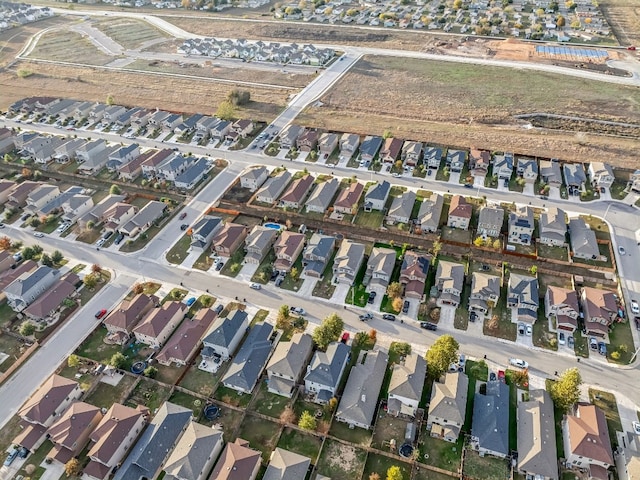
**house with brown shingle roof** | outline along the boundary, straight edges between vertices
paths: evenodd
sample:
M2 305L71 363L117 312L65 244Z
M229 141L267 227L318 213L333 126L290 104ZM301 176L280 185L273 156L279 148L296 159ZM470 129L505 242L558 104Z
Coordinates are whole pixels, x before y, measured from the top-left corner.
M119 179L122 180L133 181L142 174L142 165L154 155L158 152L150 150L143 153L135 158L129 162L119 166L117 170Z
M609 327L617 316L618 308L615 296L613 292L590 287L582 287L580 298L584 314L584 322L587 335L592 335L602 339L608 344L608 333Z
M13 181L2 179L4 180L0 180L0 204L7 202L10 194L17 184Z
M58 309L64 300L73 296L76 292L76 286L80 281L79 276L72 272L69 273L59 280L34 302L27 307L23 312L29 319L36 322L45 320L53 315Z
M201 340L218 315L212 310L207 308L199 310L193 319L185 319L176 330L156 357L156 359L160 364L168 366L174 363L178 366L184 366L194 355L201 344Z
M32 260L27 260L18 265L15 269L11 269L5 272L3 276L0 279L0 291L3 291L7 286L27 272L31 272L38 268L38 264ZM16 261L12 261L13 265Z
M279 199L279 206L285 208L291 208L298 209L301 205L312 187L314 181L314 177L310 175L304 175L304 176L293 181L287 190L282 195Z
M422 254L412 251L406 251L401 266L399 281L404 288L404 296L410 298L421 300L424 294L426 279L430 264L430 255Z
M557 328L563 330L573 333L577 327L577 319L579 315L579 311L578 296L576 290L553 286L548 286L545 295L545 314L548 319L555 316Z
M454 195L451 200L447 225L448 227L466 230L468 229L472 215L472 207L462 195Z
M469 168L473 176L483 177L487 175L488 169L491 162L491 155L489 151L472 148L471 147L469 157Z
M273 246L277 260L273 264L275 271L288 273L301 253L304 247L306 238L304 234L288 231L283 231Z
M47 436L54 445L47 456L49 458L64 465L72 458L79 454L89 441L90 435L104 417L99 408L84 402L75 402L70 407L47 431Z
M613 454L609 437L609 433L605 415L602 410L594 405L585 403L577 403L574 414L565 415L562 424L563 443L567 465L582 469L588 469L591 479L600 480L608 480L609 476L607 471L614 463Z
M209 477L208 480L255 480L257 476L261 463L261 457L260 452L249 448L249 442L238 437L233 443L227 444Z
M3 250L4 251L0 251L0 273L2 273L8 271L11 267L11 266L15 264L15 261L9 251Z
M116 203L104 212L102 219L105 222L104 227L105 231L115 231L119 226L123 226L138 213L138 208L133 205L122 203Z
M174 301L170 301L165 303L162 307L151 310L142 321L134 328L133 332L137 341L155 348L158 348L164 344L171 334L183 319L188 309L186 305L180 302Z
M382 161L388 163L392 163L396 161L401 153L403 144L403 140L396 138L387 138L384 143L382 149L380 150L379 157Z
M318 142L319 134L318 130L310 129L306 129L297 137L296 144L299 151L308 152L316 148Z
M212 239L212 250L222 257L231 257L236 250L245 240L248 234L248 228L243 225L232 223L225 223L223 227Z
M112 405L89 437L92 443L88 453L90 461L83 469L84 476L97 480L105 480L114 467L120 464L127 452L134 443L149 418L149 411L144 407L132 408L117 403Z
M7 199L6 206L20 208L25 207L29 194L41 185L40 183L30 181L26 181L16 185L10 192Z
M130 338L134 328L141 319L152 309L157 305L159 301L157 297L144 294L138 294L130 300L123 300L118 307L114 310L105 318L103 322L108 332L108 341L123 344Z
M347 187L341 190L333 206L334 212L346 214L355 214L357 211L360 198L364 190L364 185L358 182L353 182Z

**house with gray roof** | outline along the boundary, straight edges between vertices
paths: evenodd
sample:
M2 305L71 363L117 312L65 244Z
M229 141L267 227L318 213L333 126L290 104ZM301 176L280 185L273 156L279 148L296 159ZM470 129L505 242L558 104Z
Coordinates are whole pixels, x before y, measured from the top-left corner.
M245 252L246 250L245 263L251 263L260 264L277 239L277 231L263 226L256 225L250 232L245 239Z
M519 177L523 178L526 183L533 184L535 183L538 177L538 166L537 162L534 158L522 157L517 157L517 168L516 170Z
M473 272L472 277L471 293L469 299L469 311L475 311L485 314L496 305L500 295L500 291L501 281L500 277L480 272Z
M118 228L118 232L130 237L134 237L151 226L157 220L162 217L168 206L163 202L155 201L151 201L143 207L123 226Z
M203 216L192 228L191 241L191 248L200 251L204 251L210 246L212 239L223 226L223 221L219 216Z
M268 323L260 323L251 328L246 339L232 361L222 380L224 386L242 393L251 394L271 354L272 346L271 335L273 331L273 326Z
M543 182L553 187L561 187L563 184L561 167L557 159L552 159L550 160L540 160L539 164L540 174L541 179L542 178Z
M273 205L284 190L292 177L291 173L285 170L284 170L274 176L268 178L264 184L259 189L255 195L255 200L266 204Z
M422 355L411 353L404 358L404 360L393 365L391 378L388 390L387 412L394 416L405 415L411 417L415 417L422 394L426 376L426 362Z
M42 322L53 317L56 312L65 299L75 297L76 289L76 285L80 284L80 279L75 273L69 272L50 287L46 292L41 295L22 312L31 320L37 322Z
M504 180L509 180L512 176L514 165L514 157L512 153L506 153L494 156L493 165L493 174L498 176L499 179Z
M325 404L337 394L337 390L344 371L349 358L350 351L350 347L341 342L333 342L328 345L325 353L317 349L308 367L304 378L305 384L305 394L311 396L314 403Z
M125 145L119 148L110 154L107 163L106 161L106 166L109 171L114 172L121 166L131 161L140 155L139 145L134 142L133 144Z
M509 278L507 298L507 306L512 309L516 310L518 320L531 324L535 323L537 316L538 305L540 301L538 287L538 282L536 277L512 273Z
M310 466L311 460L305 456L277 447L271 454L270 461L262 480L300 480L305 479Z
M491 380L486 383L486 394L475 393L472 422L471 444L473 448L479 451L481 455L490 455L505 459L509 454L509 386L499 380Z
M340 157L343 159L350 159L355 153L358 149L360 141L360 137L356 134L344 133L340 139Z
M25 210L34 213L36 213L49 202L60 196L60 190L56 185L42 184L30 192L27 197Z
M240 184L242 188L246 188L253 192L255 191L265 182L269 175L269 170L264 166L257 166L259 167L249 169L242 173L240 177Z
M597 161L591 161L588 169L591 180L594 185L600 188L610 188L613 183L615 179L613 168L608 164L603 162Z
M249 448L249 442L238 437L233 443L227 443L208 480L256 480L261 464L261 455L260 451Z
M298 138L304 131L304 127L298 125L290 124L282 129L279 135L280 148L285 149L291 149L291 147L295 146Z
M334 282L341 283L352 285L359 271L365 256L365 245L347 239L343 239L341 243L334 259L333 270Z
M573 257L591 260L600 260L600 253L595 233L586 223L583 218L572 218L569 223L570 240Z
M143 478L153 479L158 475L162 466L191 422L193 410L166 401L160 407L153 419L140 437L120 468L115 473L114 480L139 480Z
M449 442L456 442L466 418L466 410L468 386L468 377L462 372L446 373L443 381L434 381L429 406L427 422L427 427L432 437L439 438Z
M545 245L554 246L562 246L566 245L567 222L565 211L556 207L549 207L546 211L541 214L539 222L539 242Z
M275 394L291 398L302 375L306 370L306 366L311 356L313 347L313 342L310 335L301 333L295 333L289 342L280 342L277 346L266 368L268 379L268 391Z
M339 138L337 134L333 133L322 133L319 138L318 143L318 147L320 154L327 158L334 152L338 145Z
M533 234L535 227L534 214L533 209L528 206L520 206L513 212L509 212L508 225L508 242L524 245L530 245L533 238Z
M399 196L394 198L388 212L386 219L387 223L394 224L400 223L407 224L410 222L413 209L416 199L416 193L412 191L408 191Z
M177 180L201 159L199 159L193 156L184 156L180 154L170 155L155 168L155 174L158 179L174 182Z
M517 471L527 477L531 477L543 480L558 480L559 476L558 469L553 404L549 393L543 389L530 389L529 394L529 400L518 402L517 413L517 448L518 452Z
M211 168L211 166L208 160L204 158L198 158L192 165L188 166L186 170L175 176L174 182L175 188L186 190L191 190L203 179L205 175Z
M367 136L362 142L360 146L360 157L362 161L368 162L372 162L377 155L384 141L382 137L376 136Z
M467 152L462 150L448 149L446 157L446 164L449 168L451 172L461 172L466 162L467 158Z
M54 158L57 162L61 163L65 163L70 161L76 158L76 152L81 146L85 144L86 140L78 138L70 139L61 145L55 148L55 154Z
M206 370L208 362L220 363L225 361L231 357L235 352L249 324L247 312L239 310L233 310L224 318L218 317L202 340L203 346L201 353L203 360L199 368Z
M3 291L7 298L8 305L16 312L21 312L31 304L41 295L60 279L60 271L43 265L39 267L33 272L26 272L22 274L5 287Z
M430 169L435 169L437 170L440 166L442 159L443 150L439 147L431 146L425 146L424 150L423 159L422 159L425 166Z
M447 261L439 260L437 268L435 285L438 291L438 297L436 302L438 306L452 306L457 308L460 303L461 295L464 285L465 268L464 265Z
M196 422L190 422L165 464L163 468L166 480L201 480L205 479L222 450L224 444L222 428L218 425L206 426Z
M444 203L443 196L434 192L429 198L424 200L420 206L418 217L416 221L423 233L435 233L439 228L441 215Z
M362 282L370 287L377 286L381 287L385 289L389 284L394 269L397 256L396 250L392 248L374 247L372 250L367 263L367 267Z
M364 210L368 212L373 211L371 210L383 211L390 192L391 186L387 180L371 185L370 187L365 195L364 204Z
M563 168L565 183L567 187L579 190L582 190L587 179L585 171L583 165L580 163L564 163Z
M360 352L357 362L352 368L336 412L336 420L349 425L366 429L370 429L376 409L388 361L388 356L385 352L369 350Z
M405 141L402 150L401 157L405 165L414 166L418 165L421 159L422 155L423 146L422 142L412 141Z
M335 237L314 233L309 240L303 252L303 258L302 263L304 268L303 275L316 278L321 278L335 249Z
M487 206L481 207L479 214L477 232L479 236L486 237L491 237L495 238L499 237L502 229L502 225L504 221L504 211L501 207Z
M324 214L331 205L333 200L337 193L340 185L338 179L334 178L317 184L307 200L305 204L306 210L308 212L315 212Z

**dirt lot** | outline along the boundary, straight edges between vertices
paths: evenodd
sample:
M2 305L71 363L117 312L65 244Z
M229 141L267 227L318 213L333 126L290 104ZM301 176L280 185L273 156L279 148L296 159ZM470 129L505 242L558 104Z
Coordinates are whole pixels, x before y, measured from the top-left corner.
M638 46L640 43L640 5L637 0L600 0L599 5L607 19L616 37L621 45L634 45Z
M29 55L30 58L64 62L71 62L92 65L105 65L113 60L113 57L102 52L86 37L77 32L66 30L53 30L42 35L35 47Z
M555 157L562 151L562 160L577 160L597 156L614 164L640 166L635 154L638 140L538 129L527 129L513 120L512 115L542 111L593 118L595 111L600 119L640 122L640 90L598 82L594 82L541 73L534 76L527 72L454 63L398 59L368 56L364 58L322 98L323 106L307 108L298 123L336 130L379 135L388 129L402 138L468 147L472 145L493 150L509 150L524 154ZM378 97L367 92L386 92Z
M0 34L0 66L4 66L15 58L17 54L24 46L29 38L40 30L61 24L68 23L68 21L59 17L47 19L21 27L12 29L5 31Z
M168 38L167 34L155 28L145 21L141 21L125 18L111 19L94 22L93 25L126 49L137 49L148 43Z

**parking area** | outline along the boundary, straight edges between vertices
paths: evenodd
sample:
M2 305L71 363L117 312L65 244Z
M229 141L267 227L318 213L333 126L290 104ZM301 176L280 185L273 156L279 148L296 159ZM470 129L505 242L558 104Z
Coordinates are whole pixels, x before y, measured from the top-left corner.
M409 303L409 307L407 311L404 315L414 320L417 319L418 315L418 311L420 306L420 300L411 298L406 298L405 301Z
M455 311L456 311L455 307L449 306L442 306L440 312L440 316L438 324L438 327L449 330L453 330L454 328Z
M380 310L382 301L386 291L385 287L378 285L370 285L366 288L367 293L375 292L375 297L371 303L367 302L366 309L372 311L379 312Z

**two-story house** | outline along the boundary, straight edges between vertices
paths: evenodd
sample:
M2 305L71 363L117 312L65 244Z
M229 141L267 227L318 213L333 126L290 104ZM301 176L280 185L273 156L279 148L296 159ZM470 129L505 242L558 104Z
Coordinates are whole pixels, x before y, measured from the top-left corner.
M231 357L235 352L249 325L248 316L246 312L239 310L233 310L224 318L217 318L214 322L209 331L203 338L203 348L201 352L202 360L198 368L207 371L216 371L220 363L225 361Z
M462 427L465 423L468 385L468 377L463 373L455 372L457 373L447 373L444 377L444 382L434 381L429 406L427 422L427 430L430 430L430 436L454 443L458 440Z
M287 273L291 271L291 269L304 248L306 238L304 234L290 231L283 231L273 246L276 258L276 260L273 265L274 270L283 273Z
M422 158L423 145L422 142L412 141L405 141L402 149L401 158L405 166L411 166L415 167L419 164Z
M615 294L610 291L589 287L583 287L580 293L580 299L584 316L584 323L586 334L597 337L608 344L609 327L613 322L617 316L618 310Z
M334 260L333 269L334 283L352 285L359 271L365 256L365 245L347 239L343 239L339 247Z
M294 180L283 194L278 199L278 206L282 208L290 208L296 210L300 208L302 204L314 183L314 177L308 174Z
M223 227L223 220L219 217L206 215L197 221L195 225L192 228L190 247L197 251L204 251L208 249L214 237Z
M364 190L364 185L356 181L355 181L347 185L349 186L341 190L333 205L334 212L351 215L355 214L357 212L360 198Z
M539 243L550 246L562 246L566 245L567 222L565 211L556 207L550 207L540 215L539 228Z
M451 306L457 308L461 300L461 295L464 285L465 268L464 265L448 261L440 260L437 266L435 285L438 291L437 305L441 307L446 306Z
M373 211L371 210L383 211L385 207L391 188L390 182L386 181L378 182L370 186L365 195L363 209L367 212Z
M416 222L420 229L424 233L435 233L439 228L444 202L443 196L434 192L429 198L424 200L421 204Z
M113 205L104 212L101 219L104 222L103 225L104 230L114 232L121 226L125 225L138 213L138 209L136 206L129 204L120 202Z
M6 202L5 207L19 208L23 208L26 204L27 198L30 193L41 185L40 183L29 181L24 181L24 182L16 184L8 193Z
M175 155L169 157L163 162L156 167L156 178L167 181L174 182L183 174L199 161L200 159L194 156L189 156Z
M391 378L388 390L387 412L392 415L404 415L414 418L417 412L418 406L422 396L426 375L426 360L420 355L413 353L404 357L404 360L393 365Z
M540 176L542 179L542 181L550 186L560 188L563 184L562 175L562 171L559 162L555 158L550 160L540 160L539 165Z
M248 263L260 264L275 242L277 235L277 231L263 226L256 225L247 236L245 239L245 252L246 250L245 262Z
M583 218L572 218L569 222L569 228L572 257L592 260L602 260L595 233L587 224Z
M223 431L220 425L215 425L211 427L195 422L190 422L186 429L164 465L163 470L166 474L164 478L168 480L205 480L224 446Z
M407 298L414 298L421 301L424 294L426 279L428 273L430 262L430 258L428 255L419 253L414 251L406 251L404 255L400 271L399 283L403 286L404 296Z
M578 326L579 306L577 293L575 290L549 285L545 294L545 314L548 319L555 317L558 330L568 331L571 335Z
M227 443L221 455L209 477L209 480L256 480L259 471L262 463L260 451L249 449L249 442L237 437L233 443Z
M76 285L81 284L79 277L74 272L69 272L62 278L56 281L46 292L41 295L22 312L30 320L34 322L44 322L53 318L65 300L74 297L76 293Z
M340 158L349 160L348 159L352 158L358 149L360 142L360 137L356 134L344 133L340 138L339 146L340 150Z
M442 161L443 152L440 147L429 146L425 146L424 150L423 161L427 168L433 170L438 170Z
M179 367L185 366L194 355L201 344L201 338L205 335L218 315L212 310L208 308L202 308L196 313L192 319L186 318L178 327L160 351L156 357L157 362L168 367L174 364Z
M468 230L472 215L473 209L471 204L461 195L454 195L451 200L447 224L448 227L452 228L456 228L464 230Z
M296 146L299 151L304 152L309 152L315 149L317 145L319 136L319 132L315 129L305 128L298 136L296 140Z
M130 237L134 237L149 228L159 219L163 216L167 209L167 205L165 203L157 201L150 201L137 212L128 222L118 227L118 232Z
M487 175L488 169L491 163L491 155L489 151L471 148L469 154L469 167L471 174L475 177L484 177Z
M360 145L360 155L361 161L371 163L378 155L378 153L383 143L383 138L378 136L367 136Z
M7 299L7 303L15 312L21 312L52 286L60 277L60 271L43 265L39 267L33 272L26 272L21 275L4 288L4 293Z
M446 164L450 171L451 172L461 172L465 165L467 158L467 152L460 150L452 149L448 149L446 157Z
M512 273L509 278L507 300L507 306L513 310L516 310L518 320L524 322L532 324L536 322L539 302L538 282L536 277Z
M129 340L134 328L143 317L158 304L158 297L142 294L138 294L129 300L123 300L117 308L112 311L105 317L103 321L108 333L107 337L110 342L120 344L124 344Z
M244 225L227 222L217 234L211 239L212 249L219 257L230 258L233 254L244 242L248 234L248 228Z
M538 166L537 162L534 158L524 157L517 157L517 174L521 179L522 177L527 184L533 184L537 181L538 175Z
M151 310L133 330L135 336L137 341L155 348L159 348L164 344L171 334L183 319L189 308L183 303L175 301L170 301L158 308Z
M287 150L296 145L297 140L299 136L303 133L304 129L302 126L295 125L293 124L289 124L282 129L279 135L280 148Z
M473 272L472 277L471 291L469 301L469 311L481 312L482 314L486 314L496 305L500 295L500 277L480 272Z
M110 154L106 163L106 166L109 171L114 172L123 165L128 163L138 157L140 153L139 145L135 143L126 145L119 148Z
M304 379L305 383L305 394L311 396L313 402L321 404L327 404L332 397L336 396L338 387L349 358L350 347L343 343L339 342L333 342L328 345L326 352L317 350L308 366Z
M583 165L580 163L565 163L563 166L563 170L565 183L568 188L570 194L579 194L583 189L587 180L585 171Z
M54 185L42 184L30 192L27 197L25 210L33 213L37 213L48 203L60 195L60 191L58 187Z
M479 392L475 394L472 420L471 447L479 451L480 455L490 455L500 458L506 458L509 453L509 397L510 387L501 380L491 380L486 383L486 393Z
M513 174L514 162L514 157L512 153L505 153L500 155L495 155L493 166L493 175L497 175L500 180L509 180Z
M321 278L331 257L335 250L335 245L336 241L335 237L314 233L309 240L306 247L303 252L303 272L305 276L317 278Z
M259 323L250 329L248 335L232 361L221 381L224 386L241 393L251 394L271 354L273 345L271 338L273 331L273 326L268 323Z
M523 245L530 245L532 240L535 227L533 209L528 206L520 206L513 212L509 212L508 227L508 242Z
M375 247L372 250L367 263L367 267L363 279L363 284L368 286L369 288L378 287L385 290L389 283L395 266L396 258L396 252L393 248Z
M412 191L408 191L397 197L394 197L386 218L387 223L394 224L400 223L407 224L411 221L411 216L416 199L416 193Z
M543 389L529 389L529 400L518 402L517 407L517 423L518 427L517 438L518 457L516 470L527 477L545 480L558 480L558 460L557 455L553 403L548 392Z
M324 214L329 208L340 186L338 179L334 178L326 181L323 181L316 185L305 203L306 212L314 212Z
M589 165L588 169L590 178L593 185L599 188L610 188L613 183L615 179L614 173L612 167L608 164L603 162L597 161L592 161Z
M251 168L242 173L240 177L240 184L242 188L246 188L253 192L255 191L265 182L269 175L269 172L267 168L263 166L259 166L254 168Z
M301 380L302 375L306 370L306 366L311 356L313 348L313 341L310 335L301 333L295 333L289 342L280 342L276 348L266 368L268 379L268 390L272 393L291 398L297 385Z
M504 219L504 210L499 207L487 205L481 208L479 213L477 233L484 238L489 237L497 238L500 236Z
M284 170L269 178L268 178L262 186L257 191L255 195L255 200L272 206L276 201L292 178L291 173L285 170Z
M89 441L89 437L104 417L99 408L84 402L74 402L60 418L47 429L47 437L54 445L46 456L59 464L64 465L82 451Z
M385 163L395 163L398 159L402 150L403 140L396 138L391 137L385 139L382 147L379 154L381 160Z
M338 135L334 133L322 133L319 138L318 143L318 147L320 155L325 159L329 157L336 149L338 145L339 139Z

